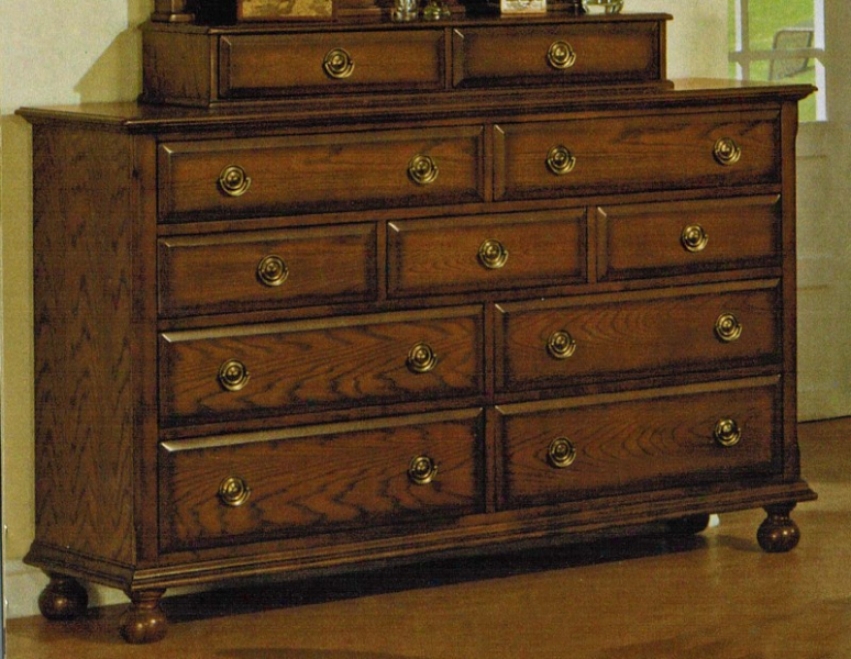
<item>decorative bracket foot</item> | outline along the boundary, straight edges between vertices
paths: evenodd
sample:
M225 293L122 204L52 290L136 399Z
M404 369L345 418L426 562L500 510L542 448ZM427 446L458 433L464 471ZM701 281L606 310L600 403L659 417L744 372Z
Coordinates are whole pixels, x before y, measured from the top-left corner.
M167 618L158 603L166 590L130 592L131 604L121 617L120 627L121 635L129 644L141 644L157 642L166 636L167 628Z
M51 620L69 620L80 616L84 614L88 605L88 594L86 590L76 579L52 573L47 573L51 580L39 596L38 603L40 611L45 618Z
M789 517L796 504L789 503L769 506L765 508L768 515L759 528L757 534L758 543L765 552L776 553L788 552L796 547L800 539L800 530L794 521Z

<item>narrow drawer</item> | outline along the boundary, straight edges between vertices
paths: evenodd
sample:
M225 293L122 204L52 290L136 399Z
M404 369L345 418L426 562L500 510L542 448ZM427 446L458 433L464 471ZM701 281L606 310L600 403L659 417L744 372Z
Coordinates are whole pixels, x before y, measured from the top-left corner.
M499 305L496 324L496 381L498 391L522 390L548 386L565 387L594 381L626 379L657 375L668 375L684 370L700 371L714 369L768 364L780 361L782 344L782 307L779 281L745 282L736 284L581 297Z
M597 209L599 238L598 279L611 280L681 274L696 272L779 265L781 253L782 204L779 195L641 205L605 206Z
M459 27L453 31L453 82L456 87L478 87L546 85L561 86L575 84L641 82L659 81L664 77L661 36L664 24L656 21L591 23L590 24L532 25L497 27Z
M550 286L584 281L586 274L586 225L584 209L573 209L557 212L458 218L450 220L416 220L395 222L389 225L388 237L389 291L392 296L434 294L486 290L508 289L523 286Z
M198 219L219 219L280 214L334 211L479 201L483 200L482 153L483 130L481 126L343 133L284 137L165 143L159 147L159 211L161 221L174 222Z
M781 391L779 377L625 394L499 407L497 434L502 453L501 507L506 508L548 504L618 494L765 476L781 472Z
M417 312L410 312L195 331L172 332L159 335L160 378L160 418L163 425L176 425L191 421L216 420L400 402L415 399L437 399L480 394L483 388L482 312L478 306Z
M374 224L353 224L313 229L165 238L159 240L159 311L162 316L189 314L229 312L347 301L359 301L375 299L377 277L376 232Z
M399 523L415 524L418 529L462 515L483 512L482 411L473 410L348 424L328 425L285 431L164 443L159 450L159 483L160 545L164 551L199 548L257 540L266 540L358 528L370 528Z
M572 119L565 121L500 124L495 127L495 197L502 200L558 197L582 194L600 194L646 190L683 189L778 182L780 177L780 129L778 112L745 112L667 113Z
M218 51L219 67L219 96L225 99L287 97L309 94L443 89L444 85L444 32L439 29L406 30L403 37L397 31L345 32L324 31L307 34L232 34L221 37Z

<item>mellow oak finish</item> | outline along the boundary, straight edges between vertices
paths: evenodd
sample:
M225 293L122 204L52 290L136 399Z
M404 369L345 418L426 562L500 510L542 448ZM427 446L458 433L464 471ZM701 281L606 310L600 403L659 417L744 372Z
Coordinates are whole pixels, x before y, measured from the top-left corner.
M168 588L270 574L297 576L627 534L649 523L668 522L676 533L700 532L710 513L764 506L768 516L757 537L766 551L788 551L799 538L790 510L815 496L800 476L795 429L795 141L798 102L811 88L702 81L667 83L660 39L667 16L641 15L606 20L556 15L529 21L462 18L447 26L406 28L403 48L440 39L437 91L423 92L416 82L390 93L377 73L352 88L293 83L303 97L279 93L290 81L239 83L242 90L258 89L252 105L230 97L183 96L202 108L124 104L22 110L33 126L37 488L37 536L27 560L52 576L40 602L45 617L68 618L86 607L77 578L121 588L132 598L121 631L130 643L153 642L167 633L159 601ZM225 27L214 39L245 40L250 58L284 50L347 85L344 56L325 59L325 38L316 27L257 28ZM566 63L566 41L580 64L599 33L613 44L640 42L650 50L653 73L640 89L598 54L593 77L550 77ZM328 26L338 43L383 43L392 26ZM178 47L215 28L176 24L149 28ZM478 52L491 36L520 54L510 66ZM148 99L166 96L173 79L149 86ZM369 72L371 49L351 59ZM633 73L646 77L647 62L638 58Z

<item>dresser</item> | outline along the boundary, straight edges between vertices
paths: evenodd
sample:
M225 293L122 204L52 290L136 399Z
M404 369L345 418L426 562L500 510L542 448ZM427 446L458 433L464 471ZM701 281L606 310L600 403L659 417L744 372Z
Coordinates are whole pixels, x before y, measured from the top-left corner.
M764 507L757 543L768 552L788 551L799 541L791 510L816 496L800 477L796 427L795 304L795 142L798 101L813 90L807 86L665 79L665 14L585 16L565 11L540 16L454 15L446 21L393 24L385 20L209 25L175 13L144 26L145 88L141 102L23 109L33 138L37 533L27 560L51 576L39 604L47 618L73 618L87 606L82 580L122 589L132 599L120 629L130 643L156 642L167 630L159 600L168 589L267 575L284 578L634 534L652 526L673 534L699 533L712 513Z

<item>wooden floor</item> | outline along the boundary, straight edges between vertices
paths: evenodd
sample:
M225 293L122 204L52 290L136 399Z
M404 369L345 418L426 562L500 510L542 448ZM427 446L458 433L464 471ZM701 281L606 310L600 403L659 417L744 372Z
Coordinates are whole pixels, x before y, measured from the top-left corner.
M300 584L168 599L166 605L171 622L168 638L155 646L126 646L116 633L118 609L106 609L74 623L49 623L39 618L12 620L7 627L7 656L11 659L121 659L139 657L162 659L370 659L430 658L486 659L706 659L714 657L726 659L851 659L851 419L801 425L804 474L821 499L800 505L792 515L803 531L800 546L788 555L767 555L758 548L754 533L764 516L761 510L723 515L719 526L680 544L664 538L642 538L492 558L449 562Z

